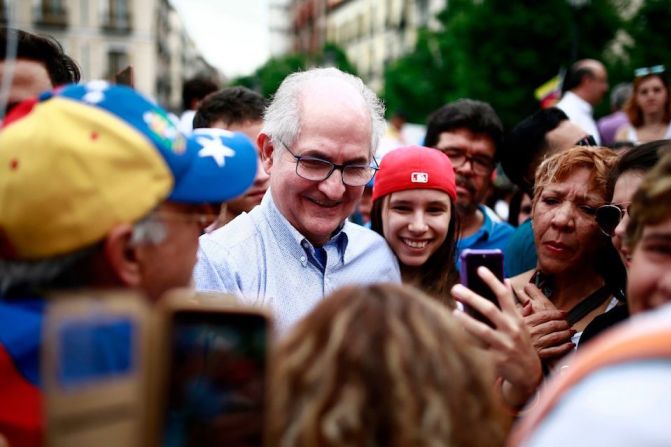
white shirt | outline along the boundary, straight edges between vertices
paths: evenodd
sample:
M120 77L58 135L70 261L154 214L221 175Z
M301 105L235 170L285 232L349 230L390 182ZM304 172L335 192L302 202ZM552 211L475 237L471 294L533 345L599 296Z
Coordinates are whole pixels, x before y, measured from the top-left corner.
M193 128L193 120L195 116L196 112L195 110L185 110L182 114L179 120L178 129L183 133L188 135L192 132Z
M569 118L569 120L580 127L595 138L597 144L601 145L601 138L595 121L593 117L593 108L589 103L575 94L569 91L567 91L559 102L556 107L564 111Z

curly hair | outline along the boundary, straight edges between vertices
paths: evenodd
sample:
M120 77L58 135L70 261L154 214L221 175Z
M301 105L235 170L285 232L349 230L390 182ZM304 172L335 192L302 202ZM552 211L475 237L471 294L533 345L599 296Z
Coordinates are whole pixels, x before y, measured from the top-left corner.
M617 162L618 156L616 152L608 148L595 146L575 146L563 152L558 153L544 160L536 171L534 186L533 204L536 204L544 187L550 184L563 180L580 168L588 168L591 172L590 181L597 192L603 196L606 202L609 173Z
M644 178L633 198L629 210L630 221L627 227L626 238L626 243L632 251L640 240L645 226L658 224L671 216L671 153L666 153L656 166L652 168Z
M283 446L458 446L502 445L509 425L493 395L493 371L476 353L471 342L446 308L412 287L388 284L343 288L328 297L281 342L274 353L274 374L272 378L269 426L270 445Z

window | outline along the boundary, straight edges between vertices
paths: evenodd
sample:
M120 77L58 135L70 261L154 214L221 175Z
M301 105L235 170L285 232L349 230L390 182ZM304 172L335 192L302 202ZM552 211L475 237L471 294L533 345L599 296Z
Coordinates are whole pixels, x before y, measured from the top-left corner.
M130 9L128 0L102 0L102 20L101 20L104 29L114 31L128 31L131 26L131 20Z
M34 12L35 22L38 25L56 27L65 27L67 24L67 12L64 0L41 0L34 3L35 8Z
M108 78L112 79L114 75L129 65L129 61L128 54L124 50L112 49L108 51L107 59L108 69Z

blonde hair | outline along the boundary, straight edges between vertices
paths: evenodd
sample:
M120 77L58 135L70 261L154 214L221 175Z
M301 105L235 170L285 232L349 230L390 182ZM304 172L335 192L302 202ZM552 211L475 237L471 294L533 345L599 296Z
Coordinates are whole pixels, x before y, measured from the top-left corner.
M640 240L645 226L654 225L660 223L671 216L671 154L666 154L645 176L633 198L629 210L630 219L626 234L626 243L631 251Z
M503 445L508 425L493 396L493 372L490 365L481 363L463 330L443 306L412 287L387 284L344 288L328 297L280 344L275 353L271 392L269 435L271 445L282 446L458 446Z
M565 151L557 153L543 161L536 171L533 202L535 206L544 188L549 185L564 180L580 168L586 168L591 171L589 180L596 191L606 200L609 173L617 162L618 156L613 150L604 147L576 146Z

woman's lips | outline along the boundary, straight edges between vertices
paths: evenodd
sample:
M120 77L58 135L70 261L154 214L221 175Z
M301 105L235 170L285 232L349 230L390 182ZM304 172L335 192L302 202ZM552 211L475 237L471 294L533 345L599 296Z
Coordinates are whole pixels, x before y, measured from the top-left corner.
M547 242L543 243L543 245L551 252L557 254L563 254L568 252L569 250L569 246L560 242L553 241Z

